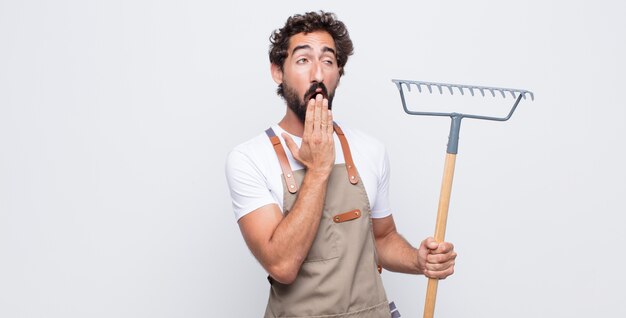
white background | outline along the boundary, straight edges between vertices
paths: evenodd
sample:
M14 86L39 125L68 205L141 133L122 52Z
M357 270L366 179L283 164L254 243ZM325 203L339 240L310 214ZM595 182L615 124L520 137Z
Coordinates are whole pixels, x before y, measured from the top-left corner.
M624 247L626 158L624 151L626 24L624 3L617 1L388 1L366 4L361 1L248 1L84 1L0 0L0 317L261 317L269 288L264 273L244 244L233 216L223 170L227 151L279 120L285 109L269 73L268 36L292 14L321 9L336 12L349 28L355 47L335 100L334 117L349 125L369 132L387 145L392 164L392 203L399 230L414 244L433 232L449 120L404 115L392 78L512 87L533 90L537 100L523 102L510 122L463 121L447 235L459 252L456 274L439 285L437 317L625 317L624 288L626 281ZM395 301L404 317L420 317L425 295L425 278L384 272L383 277L389 297ZM434 99L443 104L452 99Z

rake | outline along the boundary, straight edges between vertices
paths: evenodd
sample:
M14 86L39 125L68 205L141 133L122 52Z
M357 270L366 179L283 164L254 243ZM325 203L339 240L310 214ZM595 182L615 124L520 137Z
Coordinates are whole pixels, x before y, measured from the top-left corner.
M443 116L451 118L451 125L445 160L443 178L438 207L434 239L438 242L444 241L450 199L459 137L461 120L465 118L496 121L507 121L513 114L522 99L527 99L527 95L534 101L534 94L528 90L481 86L453 84L406 80L402 80L392 79L399 91L404 110L407 114L423 116ZM490 95L495 98L498 92L505 99L509 94L515 101L507 116L503 117L496 117L457 113L430 112L414 111L408 109L403 87L405 87L410 92L412 86L416 86L419 93L425 92L426 88L431 95L435 89L441 96L445 92L449 92L452 96L456 90L463 96L467 90L473 97L477 91L484 97ZM424 318L433 318L438 284L438 279L429 278L428 282L426 298L424 309Z

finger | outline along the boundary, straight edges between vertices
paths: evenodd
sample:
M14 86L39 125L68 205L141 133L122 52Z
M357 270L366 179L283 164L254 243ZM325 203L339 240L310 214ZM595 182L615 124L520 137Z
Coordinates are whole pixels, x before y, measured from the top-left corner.
M299 152L299 148L293 139L287 134L286 133L282 133L281 135L285 141L286 144L293 157L297 160L300 161Z
M310 99L307 105L307 109L305 117L304 130L304 135L309 135L312 133L314 124L314 117L315 101L312 99Z
M445 263L451 260L455 260L457 256L458 255L454 252L449 252L451 253L441 254L431 254L427 255L426 260L427 263L432 264L436 264Z
M321 114L321 122L320 120L321 126L321 132L325 135L327 134L328 130L328 123L329 125L328 118L328 100L324 98L322 101L321 111L320 116Z
M435 278L440 278L445 277L450 275L454 272L455 264L455 260L451 260L447 262L440 264L432 264L426 263L424 271L424 275Z
M437 271L425 270L424 273L425 276L431 278L440 279L444 279L453 274L454 272L454 267L450 267L445 270L441 271Z
M334 124L333 120L332 111L331 110L327 110L328 116L328 125L327 130L328 128L328 133L331 139L333 138L332 136L334 129Z
M425 269L431 271L443 271L450 267L454 267L455 262L454 258L445 262L439 263L426 263L425 265Z
M317 94L315 99L314 120L313 127L313 132L318 131L321 126L321 119L322 107L323 103L321 94Z

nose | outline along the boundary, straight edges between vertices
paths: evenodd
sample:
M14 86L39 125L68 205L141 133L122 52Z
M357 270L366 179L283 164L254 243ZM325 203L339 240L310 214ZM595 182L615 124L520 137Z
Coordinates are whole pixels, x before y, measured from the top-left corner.
M311 72L312 72L311 77L311 81L320 83L323 82L324 78L324 72L322 67L322 63L316 61L313 65Z

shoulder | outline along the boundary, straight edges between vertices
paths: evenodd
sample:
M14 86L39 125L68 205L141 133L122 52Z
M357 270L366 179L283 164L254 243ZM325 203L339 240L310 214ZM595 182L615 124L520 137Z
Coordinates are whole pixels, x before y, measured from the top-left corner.
M227 157L227 163L233 160L240 159L244 157L248 158L253 159L266 152L271 150L271 143L265 132L264 132L234 147L229 153Z
M356 165L361 173L371 172L376 178L382 178L388 169L389 164L388 160L387 151L384 143L362 130L342 125L339 123L348 141Z
M231 174L247 170L253 169L262 174L268 169L269 158L272 153L272 146L266 134L264 132L234 147L228 154L226 160L226 173Z
M279 177L280 171L272 145L265 133L262 133L251 139L234 147L227 156L225 168L226 179L231 196L233 208L237 220L248 213L268 204L278 204L283 201L276 197L277 190L281 185Z

